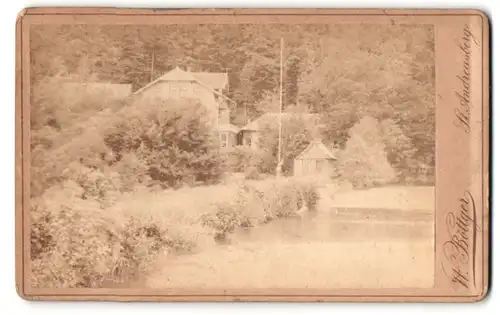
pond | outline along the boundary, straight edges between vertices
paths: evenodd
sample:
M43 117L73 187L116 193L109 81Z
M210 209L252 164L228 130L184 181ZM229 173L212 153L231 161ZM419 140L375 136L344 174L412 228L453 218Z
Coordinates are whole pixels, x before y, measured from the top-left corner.
M302 218L298 217L292 217L273 221L261 226L238 231L231 239L233 243L237 242L282 240L303 242L320 241L336 241L341 242L371 239L376 240L389 240L393 241L404 240L425 240L433 237L433 214L426 211L406 211L382 209L337 209L328 213L312 213Z
M327 212L312 213L301 218L295 217L277 220L255 228L243 229L233 233L228 244L209 246L196 254L164 257L161 261L161 268L148 279L147 286L155 288L369 288L429 287L433 285L434 253L433 242L433 213L422 211L408 211L376 209L354 209L333 209Z

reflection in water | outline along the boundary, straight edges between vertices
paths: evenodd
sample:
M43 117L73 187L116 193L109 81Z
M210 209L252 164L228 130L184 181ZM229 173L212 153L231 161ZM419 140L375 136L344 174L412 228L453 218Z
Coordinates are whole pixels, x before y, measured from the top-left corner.
M236 242L269 241L276 240L294 242L307 242L318 241L323 242L334 241L341 242L371 239L390 240L411 240L428 239L433 237L433 217L431 213L422 211L405 211L378 209L337 209L329 213L312 213L302 218L298 217L293 217L272 221L267 224L255 228L243 229L235 233L231 238Z
M373 288L432 287L434 278L433 219L432 214L418 211L407 212L387 210L335 209L330 212L312 213L302 218L292 217L273 221L259 227L238 230L230 236L230 243L201 248L199 252L190 255L165 257L158 270L149 277L146 286L153 288L348 288Z

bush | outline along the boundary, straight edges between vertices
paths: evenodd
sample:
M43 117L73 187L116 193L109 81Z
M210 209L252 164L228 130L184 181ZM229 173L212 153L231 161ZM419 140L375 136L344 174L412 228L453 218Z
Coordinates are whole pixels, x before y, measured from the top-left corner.
M98 288L109 282L117 284L135 279L138 275L144 275L160 253L166 250L191 250L195 245L194 240L175 233L158 217L146 216L140 208L129 211L119 211L115 208L101 209L101 205L95 200L90 199L84 200L80 198L84 193L84 189L75 182L67 181L46 191L44 195L33 202L33 206L30 212L31 218L31 278L33 286L39 288Z
M86 167L77 162L75 162L70 164L68 168L63 171L62 176L63 180L70 180L75 182L83 189L82 194L78 197L87 200L94 200L100 203L101 207L104 208L113 204L119 195L122 184L121 186L120 174L113 172L108 168L104 169L103 171L93 168Z
M93 125L93 122L85 122L83 127L79 124L75 123L70 129L58 131L52 130L51 140L49 146L39 144L32 149L31 163L32 167L32 188L31 195L34 197L40 196L47 188L66 179L60 175L75 162L79 163L84 167L102 170L108 165L106 159L111 152L106 146L102 138L102 131ZM41 131L34 130L32 135L36 137ZM47 127L42 130L51 129Z
M207 227L213 230L214 234L214 240L219 241L225 240L228 233L232 233L236 228L241 226L245 226L246 224L241 222L245 221L240 214L238 214L235 210L228 207L224 207L223 205L218 205L219 210L214 213L206 213L201 216L200 221L203 227Z
M224 159L225 165L227 170L233 172L245 172L249 168L254 167L258 167L262 164L263 154L260 150L257 150L247 146L236 146L222 151L221 153Z
M255 166L249 166L245 171L245 179L252 180L257 180L260 178L260 174L259 169Z
M209 184L218 182L221 177L223 169L222 161L219 155L217 137L209 121L205 120L209 117L203 105L192 102L167 102L159 100L155 103L139 104L125 108L120 112L115 122L107 131L104 138L106 144L116 156L121 157L128 154L135 154L136 158L131 159L131 169L147 169L146 173L152 181L159 182L165 187L177 187L183 183L203 182ZM139 182L143 180L145 174L139 171L140 177ZM120 158L122 163L121 168L125 168L124 161ZM142 165L138 165L137 161L141 161Z
M353 187L358 188L363 188L390 183L395 180L397 174L389 162L386 151L386 146L380 133L378 121L370 117L364 117L354 126L353 126L349 132L350 137L347 142L344 150L340 152L339 163L341 178L352 183Z
M388 161L395 170L399 181L406 181L411 173L411 169L415 166L415 154L417 150L413 146L411 140L406 136L398 124L397 125L393 119L386 119L381 121L379 125L380 131L386 150Z
M273 179L271 180L265 180L252 183L242 183L237 187L237 191L233 199L226 201L221 201L216 203L212 210L201 215L199 220L202 225L213 230L214 239L219 240L223 240L237 228L248 228L257 226L279 218L292 216L305 205L310 212L315 210L319 195L315 185L291 181L279 181Z
M229 234L240 228L250 228L281 217L291 216L305 204L310 210L314 209L318 194L314 185L290 180L282 181L274 179L241 184L237 187L215 186L165 191L159 194L146 187L138 186L133 192L121 194L118 202L103 209L98 197L83 199L87 186L68 180L49 188L41 197L33 200L31 213L31 238L32 282L35 287L53 288L98 287L132 281L137 277L146 275L155 266L158 256L163 253L191 251L211 236L211 241L224 241ZM196 193L200 198L193 201L185 197Z
M285 120L282 126L282 158L284 158L283 163L283 174L288 176L293 174L293 161L308 145L313 138L312 127L307 125L299 116L295 118ZM278 163L278 140L279 134L278 125L275 124L263 125L262 137L259 138L259 145L262 149L262 155L263 157L259 165L259 170L263 173L275 174Z
M113 170L119 175L121 184L121 191L126 192L133 191L137 185L146 185L153 184L148 174L148 167L138 158L136 154L132 153L126 153L112 166Z
M114 219L103 212L97 202L90 200L83 200L71 195L79 195L83 192L79 185L69 182L63 190L52 195L48 198L37 201L31 210L31 244L38 244L32 250L32 279L34 287L57 288L82 287L99 287L106 277L111 275L120 257L120 244L118 231L113 223Z
M48 188L66 179L60 175L74 162L79 162L82 166L104 172L106 168L119 174L123 187L118 188L123 191L131 191L136 184L141 185L151 182L159 183L164 187L177 187L183 184L192 184L196 182L214 183L219 180L223 170L218 150L218 139L204 107L196 102L152 101L148 103L132 99L112 101L90 93L88 89L76 92L72 95L59 88L64 78L56 77L38 82L34 87L33 95L32 136L32 197L40 196Z
M311 183L291 181L287 181L277 185L276 190L278 194L278 198L276 208L276 217L285 217L295 215L295 212L305 207L308 211L312 211L316 210L317 202L319 199L319 193L316 186Z
M317 205L320 198L320 196L317 188L314 184L310 183L306 183L301 186L302 192L303 200L306 204L306 206L310 211L314 211L317 209Z
M292 215L304 206L308 207L311 210L315 210L317 201L319 198L319 194L315 185L289 180L280 180L271 179L250 184L246 184L240 187L240 196L237 200L237 204L240 212L245 214L246 217L250 217L256 224L266 222L273 219Z

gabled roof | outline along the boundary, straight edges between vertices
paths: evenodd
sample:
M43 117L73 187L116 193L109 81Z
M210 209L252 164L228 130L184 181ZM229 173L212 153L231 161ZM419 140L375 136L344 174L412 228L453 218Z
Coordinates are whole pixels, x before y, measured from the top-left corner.
M313 140L304 151L297 156L296 159L310 159L315 160L330 159L337 160L336 156L319 140Z
M76 93L79 91L91 94L103 94L109 97L120 98L124 98L128 96L132 93L132 84L120 84L97 82L62 82L62 88L68 93Z
M256 131L261 130L267 126L278 125L279 121L280 113L266 113L253 121L244 126L241 130ZM296 119L303 121L306 123L311 123L315 124L320 120L320 116L316 114L298 113L281 113L282 122L286 122L291 120Z
M228 77L227 73L191 72L185 71L177 67L172 70L161 76L155 80L149 83L134 93L135 94L141 93L144 90L158 82L165 81L178 81L197 82L202 85L212 90L223 90L228 84Z
M171 71L166 73L154 81L197 81L197 78L194 77L193 73L188 72L183 70L178 67L177 67L172 70Z
M142 92L150 87L155 84L162 81L175 81L196 82L223 98L230 102L237 103L222 93L221 90L227 86L228 82L228 78L227 73L213 73L201 72L195 73L187 72L177 67L169 72L165 74L136 91L132 94L138 94ZM226 108L227 108L227 105L220 105Z
M222 132L230 132L237 133L239 132L239 128L236 126L232 124L219 124L218 126L218 130Z
M215 90L221 90L225 89L228 85L228 74L226 73L214 73L202 72L198 72L196 73L192 73L192 74L197 80L205 85L210 87Z

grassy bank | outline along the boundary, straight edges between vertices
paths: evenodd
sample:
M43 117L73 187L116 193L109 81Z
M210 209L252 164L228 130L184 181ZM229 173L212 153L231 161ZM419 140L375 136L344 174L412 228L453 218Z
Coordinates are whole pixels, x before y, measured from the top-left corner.
M160 254L191 251L206 242L223 242L225 237L239 227L252 227L293 214L305 206L313 212L318 198L317 190L313 185L289 180L265 180L235 183L228 185L218 185L155 191L145 188L126 193L115 193L115 203L106 207L94 200L82 198L83 193L80 186L70 182L55 186L33 202L32 215L31 255L32 261L32 282L35 287L66 288L71 287L99 287L118 284L147 274L151 265Z

